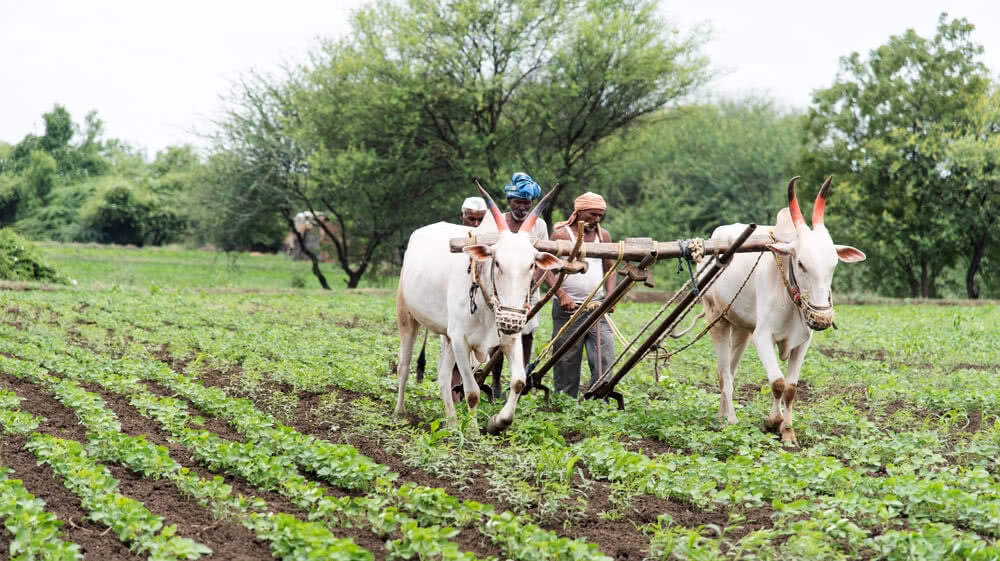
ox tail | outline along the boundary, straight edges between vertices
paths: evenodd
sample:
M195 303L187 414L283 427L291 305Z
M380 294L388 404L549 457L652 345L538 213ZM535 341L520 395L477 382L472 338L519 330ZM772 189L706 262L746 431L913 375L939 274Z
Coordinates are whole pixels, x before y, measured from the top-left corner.
M426 362L425 349L427 340L428 332L425 328L422 346L416 362L416 379L418 383L422 382L424 377Z
M695 316L689 326L681 332L677 333L672 330L669 334L671 338L677 339L684 336L693 329L699 319L706 316L706 312L704 310Z

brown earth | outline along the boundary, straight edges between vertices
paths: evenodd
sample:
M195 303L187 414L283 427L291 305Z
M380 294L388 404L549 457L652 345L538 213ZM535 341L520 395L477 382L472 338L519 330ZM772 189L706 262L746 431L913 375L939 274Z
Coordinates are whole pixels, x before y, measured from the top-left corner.
M559 523L541 523L541 527L564 537L582 539L598 545L604 553L616 559L643 559L648 555L649 539L638 530L638 526L655 522L660 514L669 514L677 523L687 527L696 527L706 524L725 526L728 522L728 514L724 512L706 511L692 505L644 494L635 497L631 505L631 510L618 520L608 520L600 514L614 510L609 498L611 491L608 483L591 479L587 499L588 506L582 518L565 528ZM366 456L400 474L400 480L441 489L461 500L472 500L493 505L499 510L515 510L512 505L489 494L489 484L480 477L461 483L438 477L407 465L402 457L387 449L384 443L372 436L353 433L349 442ZM302 433L330 439L329 425L314 418L310 413L318 404L322 393L297 392L298 402L292 426ZM770 509L757 509L748 515L742 529L731 534L737 538L757 529L771 526ZM214 369L207 369L199 378L202 383L222 389L232 388L238 369L228 373ZM661 442L649 439L626 442L626 447L643 450L648 456L672 450ZM380 401L377 396L363 394L337 387L335 391L343 404L364 397ZM486 541L484 549L469 549L480 556L500 555L500 551ZM350 410L340 410L337 421L351 426ZM289 392L293 389L286 384L275 383L270 389ZM409 425L419 428L423 423L413 415L408 415ZM479 473L486 473L488 465L473 466ZM583 481L576 475L574 482L578 488ZM537 514L532 508L528 514ZM761 515L757 510L767 511Z
M610 484L592 480L587 488L587 507L582 516L571 524L548 523L541 526L564 537L579 538L598 545L603 552L617 559L639 560L648 555L649 540L637 527L656 521L660 514L668 514L679 524L690 528L706 524L727 525L728 514L643 494L634 497L621 518L612 520L602 514L613 510ZM117 464L107 466L120 483L120 492L141 502L152 512L165 518L165 523L177 525L177 535L193 539L212 548L215 553L206 559L272 559L268 545L238 524L213 519L209 513L170 482L147 479ZM25 438L7 438L0 450L0 463L14 469L28 491L47 502L47 509L63 521L65 538L84 547L87 559L115 560L141 558L128 550L107 527L87 521L78 499L62 486L61 479L46 466L37 466L33 454L24 448ZM376 436L352 434L351 443L363 454L399 473L401 481L441 488L456 498L493 504L500 512L512 506L490 494L486 479L474 476L467 486L406 465L402 456L388 450ZM143 435L151 442L166 447L175 461L200 476L210 478L217 474L197 464L184 446L171 441L156 422L140 414L125 399L98 386L84 383L83 388L101 396L120 420L123 433L134 436ZM39 431L86 443L86 435L72 411L35 385L0 372L0 384L26 398L20 409L48 419ZM329 426L310 415L322 394L298 392L298 405L290 424L300 432L330 439ZM233 487L233 493L264 499L272 511L289 513L304 521L308 514L275 492L258 490L239 477L223 476L224 481ZM503 559L502 551L475 528L467 528L452 540L462 549L483 558L493 555ZM367 530L331 528L336 536L351 539L374 554L377 559L385 559L384 541ZM228 439L241 442L245 439L222 420L206 414L188 403L191 413L205 417L204 428ZM205 370L202 383L226 389L240 373L238 369L228 372ZM739 535L771 525L769 508L758 515L749 512ZM650 455L671 450L655 440L627 441L626 446ZM188 361L173 361L164 346L153 352L175 369L182 370ZM146 381L147 388L156 395L177 397L167 388ZM363 394L336 388L346 404ZM331 495L342 496L351 493L323 485ZM410 415L410 425L420 428L422 420ZM276 385L275 389L290 392L292 387ZM574 487L581 488L583 482L577 474ZM482 474L489 466L473 466ZM351 422L349 410L344 420Z

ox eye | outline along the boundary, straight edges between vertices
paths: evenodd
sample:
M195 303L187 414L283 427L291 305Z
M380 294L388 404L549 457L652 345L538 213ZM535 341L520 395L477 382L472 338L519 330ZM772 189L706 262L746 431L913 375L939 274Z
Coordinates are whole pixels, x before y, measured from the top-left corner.
M798 266L802 272L806 273L808 272L805 266L800 262L799 261Z

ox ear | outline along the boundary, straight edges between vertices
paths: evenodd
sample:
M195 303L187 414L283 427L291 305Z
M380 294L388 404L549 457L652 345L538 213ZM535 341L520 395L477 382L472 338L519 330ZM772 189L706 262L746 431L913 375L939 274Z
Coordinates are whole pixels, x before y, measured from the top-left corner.
M776 254L784 256L794 255L794 248L793 244L789 243L781 242L770 244L769 243L766 247L770 250Z
M846 263L854 263L863 261L867 258L864 253L857 249L849 246L834 245L840 260Z
M537 252L535 256L535 262L538 267L545 270L558 269L563 265L562 260L547 252Z
M484 261L493 255L493 249L491 246L480 244L474 245L463 247L463 252L470 256L472 258L477 261Z

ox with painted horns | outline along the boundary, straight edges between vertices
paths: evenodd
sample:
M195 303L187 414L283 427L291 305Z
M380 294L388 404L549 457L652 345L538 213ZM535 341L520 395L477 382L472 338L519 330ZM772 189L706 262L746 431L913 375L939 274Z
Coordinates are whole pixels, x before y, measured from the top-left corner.
M803 361L815 330L823 330L834 324L834 315L831 288L834 270L838 262L855 263L865 260L865 255L856 248L834 244L824 222L824 212L832 177L824 181L814 204L811 229L805 222L796 197L795 188L799 176L787 183L788 205L779 212L776 226L759 228L757 232L769 230L774 240L760 260L753 254L738 254L704 297L704 312L709 320L726 313L710 330L718 361L718 375L721 395L718 415L721 422L737 423L733 402L733 377L751 337L765 369L773 398L771 411L765 420L765 428L779 434L783 442L796 443L792 422L792 406ZM718 227L711 238L730 244L744 228L744 223ZM787 372L783 375L778 358L787 361Z
M480 389L474 378L470 352L482 363L490 349L500 346L511 368L510 392L501 411L487 422L488 433L499 433L512 423L517 402L526 382L520 332L526 320L530 287L535 269L557 269L562 262L554 255L536 250L529 236L535 221L555 191L548 193L534 208L517 233L511 232L499 210L487 192L479 187L494 221L485 220L477 229L441 222L418 229L410 236L403 262L396 303L400 343L398 366L399 388L395 414L404 414L404 395L413 349L419 325L440 336L442 350L438 370L438 383L447 418L451 421L457 419L451 384L452 365L458 366L468 407L474 414L480 399ZM475 244L464 248L464 253L450 253L448 240L477 233L497 231L499 235L494 245Z

